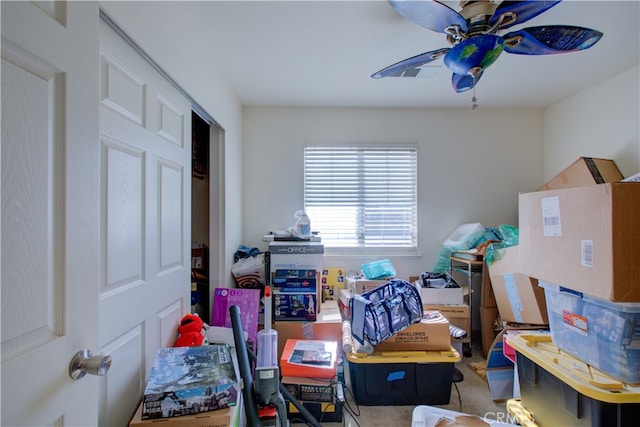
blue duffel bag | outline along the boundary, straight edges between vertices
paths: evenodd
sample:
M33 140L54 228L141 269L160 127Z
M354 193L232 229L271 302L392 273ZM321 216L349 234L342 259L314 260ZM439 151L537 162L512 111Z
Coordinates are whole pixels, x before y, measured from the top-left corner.
M356 294L349 301L349 310L351 318L351 330L353 338L363 346L367 342L375 346L414 323L420 322L423 317L423 308L420 294L413 284L399 279L391 279L385 284L360 295Z

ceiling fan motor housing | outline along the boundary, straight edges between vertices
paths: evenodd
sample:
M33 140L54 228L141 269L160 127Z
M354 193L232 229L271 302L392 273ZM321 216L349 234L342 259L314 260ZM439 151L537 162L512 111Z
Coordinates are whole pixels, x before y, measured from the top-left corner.
M496 61L504 49L504 38L494 35L479 35L463 41L450 49L444 57L444 63L454 74L467 75L473 69L475 74L478 68L484 70Z

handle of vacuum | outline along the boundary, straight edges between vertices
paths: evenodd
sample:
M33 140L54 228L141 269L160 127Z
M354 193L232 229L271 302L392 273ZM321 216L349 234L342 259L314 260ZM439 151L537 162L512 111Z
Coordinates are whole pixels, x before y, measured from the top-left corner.
M236 305L232 305L229 309L231 321L240 374L243 384L242 391L245 407L245 414L247 418L247 426L253 426L260 427L261 425L258 413L256 399L255 400L252 372L245 340L240 313L240 308Z

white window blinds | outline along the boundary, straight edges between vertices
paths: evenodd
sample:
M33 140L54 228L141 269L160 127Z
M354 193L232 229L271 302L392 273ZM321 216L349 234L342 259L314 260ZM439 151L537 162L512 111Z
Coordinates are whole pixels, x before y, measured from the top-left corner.
M342 147L308 146L304 152L304 205L314 231L319 231L325 247L350 248L415 248L417 244L417 149L413 147Z

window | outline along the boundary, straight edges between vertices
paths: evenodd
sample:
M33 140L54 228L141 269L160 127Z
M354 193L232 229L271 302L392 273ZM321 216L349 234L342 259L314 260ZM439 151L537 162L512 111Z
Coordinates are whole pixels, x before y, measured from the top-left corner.
M348 147L307 146L304 151L304 205L314 231L319 231L326 248L354 248L360 250L368 248L401 249L415 249L417 245L417 149L413 147L380 147L374 146Z

